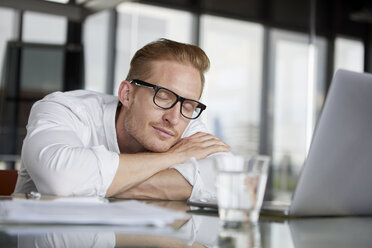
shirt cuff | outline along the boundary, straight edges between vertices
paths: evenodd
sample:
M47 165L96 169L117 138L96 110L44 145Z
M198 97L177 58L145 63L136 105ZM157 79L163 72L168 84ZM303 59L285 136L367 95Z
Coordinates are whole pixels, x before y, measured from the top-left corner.
M183 164L179 164L172 167L173 168L177 170L193 187L192 192L190 196L190 199L206 199L214 198L215 194L214 193L207 190L205 190L204 183L200 174L200 172L198 162L194 157L192 157Z

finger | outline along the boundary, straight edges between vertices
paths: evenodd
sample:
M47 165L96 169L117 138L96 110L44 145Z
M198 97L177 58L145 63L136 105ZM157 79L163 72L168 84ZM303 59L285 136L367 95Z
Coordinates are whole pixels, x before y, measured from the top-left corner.
M229 152L230 150L230 148L228 146L224 145L211 145L213 146L204 147L204 148L199 150L200 154L199 152L200 157L196 159L203 159L212 154L220 152Z
M189 137L194 136L202 136L207 134L209 133L203 132L198 132L194 134Z
M222 151L227 152L231 150L230 146L219 140L218 141L214 140L210 140L205 142L189 145L191 146L189 147L196 151L211 150L216 149L216 152Z
M215 136L209 133L202 132L198 132L188 137L189 138L195 138L210 137L215 137Z
M210 136L208 137L204 137L204 140L200 141L200 144L204 146L221 145L229 147L226 143L214 136Z
M229 152L231 149L232 148L228 145L224 143L216 143L218 144L214 144L207 147L213 149L217 149L218 151L225 152Z
M205 142L203 141L212 140L220 140L220 139L213 135L206 133L197 133L191 136L187 137L187 139L194 141Z

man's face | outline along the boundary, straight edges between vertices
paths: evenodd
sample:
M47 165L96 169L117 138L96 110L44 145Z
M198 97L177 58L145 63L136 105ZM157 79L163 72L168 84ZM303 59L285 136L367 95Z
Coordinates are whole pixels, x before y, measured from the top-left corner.
M133 95L133 99L125 116L124 125L127 134L132 141L131 142L143 147L147 150L155 152L165 152L177 142L190 121L190 120L182 116L180 112L180 101L173 108L165 110L157 106L153 103L154 90L150 88L136 86L132 84L134 87L138 87ZM181 64L173 61L154 61L152 68L152 76L143 80L149 83L164 87L171 90L180 96L191 99L198 100L201 93L201 81L199 71L190 65Z

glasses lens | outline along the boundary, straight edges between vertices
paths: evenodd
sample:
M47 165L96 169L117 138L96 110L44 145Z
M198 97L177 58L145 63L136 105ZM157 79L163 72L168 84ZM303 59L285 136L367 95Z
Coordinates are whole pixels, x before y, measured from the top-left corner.
M178 96L174 93L169 90L164 88L160 88L156 93L154 99L154 103L159 107L166 109L168 109L172 107L176 104L178 100ZM201 113L203 111L202 106L200 103L194 100L184 100L182 104L181 110L181 114L185 117L190 119L194 119L198 117Z
M198 117L202 110L200 105L197 101L189 100L185 100L182 105L182 107L181 111L184 116L192 119Z
M169 90L161 88L157 92L154 99L155 100L155 104L163 108L170 108L177 100L177 96Z

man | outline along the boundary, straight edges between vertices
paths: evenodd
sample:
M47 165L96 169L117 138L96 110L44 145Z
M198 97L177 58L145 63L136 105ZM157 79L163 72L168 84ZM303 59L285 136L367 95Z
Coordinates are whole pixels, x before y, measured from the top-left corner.
M209 59L199 47L162 39L145 46L134 55L127 78L121 83L117 97L81 90L63 93L57 92L47 96L32 107L22 151L22 164L15 192L23 192L38 191L42 194L63 195L90 195L112 197L148 198L157 199L186 199L192 195L202 195L205 187L210 189L213 183L200 177L202 167L210 168L213 162L211 158L205 159L211 154L229 151L229 147L219 139L207 133L205 128L198 118L206 107L197 100L201 97L204 81L204 73L209 67Z

